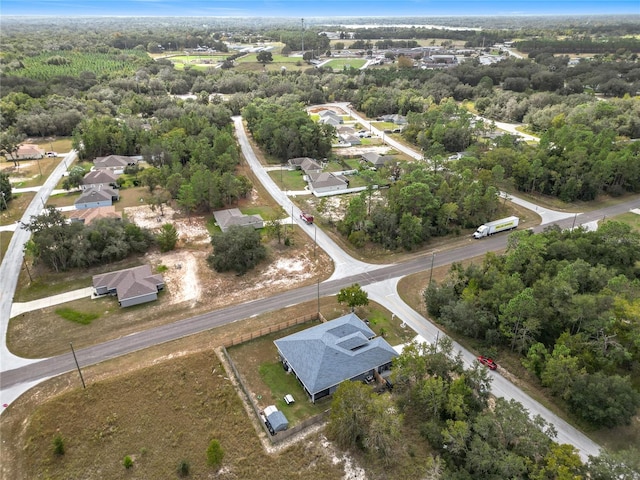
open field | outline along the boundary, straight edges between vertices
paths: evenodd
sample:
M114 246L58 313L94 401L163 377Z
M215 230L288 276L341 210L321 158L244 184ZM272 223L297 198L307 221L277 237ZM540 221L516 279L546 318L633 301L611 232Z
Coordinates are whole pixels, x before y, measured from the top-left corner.
M7 250L13 234L13 232L9 231L0 231L0 263L1 263Z
M325 68L330 68L334 70L342 70L345 68L353 68L358 69L362 67L366 63L366 59L358 58L335 58L331 60L322 66Z

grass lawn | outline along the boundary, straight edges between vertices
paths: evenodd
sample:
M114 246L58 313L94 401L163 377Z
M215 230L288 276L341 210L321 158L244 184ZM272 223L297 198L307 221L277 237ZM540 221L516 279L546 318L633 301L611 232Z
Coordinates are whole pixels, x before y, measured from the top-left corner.
M281 170L275 170L268 172L273 181L284 190L304 190L307 184L303 179L303 173L299 170L291 170L283 169Z
M0 231L0 263L1 263L7 250L13 234L13 232L9 231Z
M147 187L132 187L134 188L119 189L120 197L119 201L114 203L116 211L123 211L125 208L144 205L148 203L147 198L151 195Z
M612 218L609 220L614 220L620 222L630 225L634 230L640 232L640 215L631 212L627 212L629 213L622 214Z
M0 225L7 225L12 224L21 219L24 214L24 212L35 196L35 192L27 192L23 193L13 194L13 199L7 204L9 208L0 212Z
M387 130L392 130L398 127L392 122L372 122L372 126L377 129L382 131Z
M81 193L80 191L71 191L71 192L54 195L50 196L46 203L47 206L61 207L66 206L72 206L76 200L80 197Z
M353 68L358 69L362 67L366 63L366 59L356 58L334 58L322 66L325 68L330 68L334 70L342 70L345 68Z

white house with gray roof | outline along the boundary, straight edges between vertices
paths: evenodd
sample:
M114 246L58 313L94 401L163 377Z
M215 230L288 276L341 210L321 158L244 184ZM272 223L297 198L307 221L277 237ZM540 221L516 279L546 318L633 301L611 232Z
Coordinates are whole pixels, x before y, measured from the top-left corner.
M310 188L314 194L320 194L330 192L336 192L341 190L345 190L348 188L349 184L348 180L343 176L328 172L324 172L320 173L307 175Z
M218 225L223 232L226 232L231 226L250 227L256 229L264 228L264 221L260 215L245 215L237 208L214 211L214 217Z
M96 295L117 295L118 300L121 307L127 307L156 300L158 292L164 288L164 281L162 276L158 274L152 274L150 265L144 265L140 266L93 276L93 285Z
M375 372L380 373L390 369L392 361L399 355L382 337L376 337L375 333L353 312L337 319L321 324L274 341L285 369L295 375L312 401L314 402L335 392L340 383L347 380L358 381L363 380Z

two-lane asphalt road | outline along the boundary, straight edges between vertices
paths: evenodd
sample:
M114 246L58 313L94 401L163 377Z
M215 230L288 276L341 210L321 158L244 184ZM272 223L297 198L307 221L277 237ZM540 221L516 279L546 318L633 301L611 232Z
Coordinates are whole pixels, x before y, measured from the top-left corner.
M267 312L277 311L282 307L316 299L320 296L334 295L342 288L357 282L372 292L372 299L378 301L428 339L433 337L435 326L408 306L400 299L396 289L397 280L404 276L429 269L433 263L434 267L446 265L506 247L507 235L500 235L477 241L470 238L463 247L440 252L428 252L423 256L404 263L391 265L371 265L355 260L347 254L321 230L299 221L300 211L270 178L258 162L246 136L241 118L234 117L236 132L243 154L260 180L275 199L291 214L294 221L332 257L336 265L334 273L330 279L320 283L218 310L81 349L76 351L79 364L85 366L166 342L212 329L216 327ZM23 391L39 381L75 369L72 354L65 354L6 369L4 363L0 383L1 394ZM509 398L516 398L532 413L541 415L548 421L554 424L559 433L559 440L576 446L583 456L597 454L599 447L581 433L565 423L499 375L494 375L494 393ZM636 200L581 216L581 222L595 220L627 211L640 203ZM570 227L575 220L573 216L557 222L562 228ZM474 355L470 352L457 345L467 362L473 362ZM542 230L542 225L534 230Z

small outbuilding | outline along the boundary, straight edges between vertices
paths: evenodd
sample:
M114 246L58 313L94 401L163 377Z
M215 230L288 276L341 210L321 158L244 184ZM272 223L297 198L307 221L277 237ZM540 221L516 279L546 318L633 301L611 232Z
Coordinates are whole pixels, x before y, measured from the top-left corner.
M283 412L276 410L275 412L271 413L266 417L275 432L287 430L289 424L287 419Z

